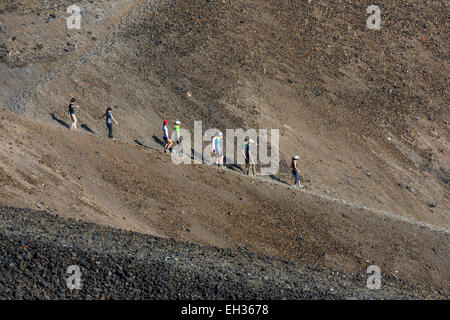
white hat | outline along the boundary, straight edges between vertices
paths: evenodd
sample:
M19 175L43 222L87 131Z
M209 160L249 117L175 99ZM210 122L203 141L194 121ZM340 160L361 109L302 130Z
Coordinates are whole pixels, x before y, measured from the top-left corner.
M178 125L182 123L179 121L175 121L176 122L174 123Z
M297 155L293 157L293 159L298 160L299 160L299 156Z
M223 136L223 133L219 131L217 134L217 136Z

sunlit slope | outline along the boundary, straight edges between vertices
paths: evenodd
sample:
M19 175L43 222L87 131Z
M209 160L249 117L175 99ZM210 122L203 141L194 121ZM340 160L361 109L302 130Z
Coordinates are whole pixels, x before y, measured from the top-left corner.
M382 23L380 31L368 30L366 25L368 1L186 1L128 1L101 3L105 18L88 20L94 8L79 2L86 12L87 21L83 28L66 32L77 46L55 60L53 49L33 60L34 48L24 45L20 67L12 69L15 57L7 57L8 65L1 65L9 89L3 92L18 92L2 100L4 106L20 114L56 126L68 124L67 103L73 95L82 107L78 115L83 130L105 136L106 130L103 121L97 121L109 104L118 106L115 115L119 122L116 132L120 140L157 147L162 119L181 120L186 128L193 130L193 121L202 120L204 128L276 128L281 130L281 158L279 178L290 182L289 159L294 154L301 155L300 165L307 187L311 190L390 211L418 220L449 227L448 110L448 45L445 20L448 9L444 2L384 1L380 3ZM41 29L50 24L53 29L64 28L64 7L61 6L60 20L36 25ZM20 17L32 21L39 18L19 6ZM42 37L39 41L58 47L53 37ZM7 24L3 29L12 34L11 26ZM13 42L5 39L6 46L14 46ZM60 45L65 48L68 44L61 40Z
M84 133L78 133L37 123L0 109L0 194L3 205L41 210L64 217L69 217L123 229L202 244L233 248L284 259L305 262L312 266L318 265L337 270L364 273L368 265L377 263L388 277L398 277L407 282L448 291L448 258L448 232L441 228L401 220L392 214L361 208L353 203L346 203L296 190L274 183L270 180L253 179L228 170L222 171L206 165L178 166L171 163L169 155L132 144ZM43 223L36 219L35 224Z

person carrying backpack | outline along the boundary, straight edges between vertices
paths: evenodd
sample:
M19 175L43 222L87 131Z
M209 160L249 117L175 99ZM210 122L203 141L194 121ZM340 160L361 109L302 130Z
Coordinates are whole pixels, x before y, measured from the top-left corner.
M211 140L212 144L211 145L212 149L211 154L215 159L215 164L220 167L223 167L223 157L224 159L222 148L222 140L223 134L222 132L218 132Z

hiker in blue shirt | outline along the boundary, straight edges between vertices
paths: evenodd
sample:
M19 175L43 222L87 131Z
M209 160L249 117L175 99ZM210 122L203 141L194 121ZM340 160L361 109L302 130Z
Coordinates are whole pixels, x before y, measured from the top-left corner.
M222 132L218 132L211 140L212 144L211 145L212 149L211 153L213 158L215 158L215 164L220 167L223 167L223 157L224 159L222 148L222 140L223 134Z
M165 144L164 147L164 153L166 153L168 149L171 149L173 143L169 136L167 125L168 125L168 120L164 120L162 129L163 131L163 139Z
M111 106L107 108L105 114L101 117L98 119L100 120L104 117L106 116L106 124L108 128L109 131L108 136L111 139L115 140L113 133L112 122L114 121L115 124L118 125L118 123L114 118L112 114L112 112L114 108L115 107Z

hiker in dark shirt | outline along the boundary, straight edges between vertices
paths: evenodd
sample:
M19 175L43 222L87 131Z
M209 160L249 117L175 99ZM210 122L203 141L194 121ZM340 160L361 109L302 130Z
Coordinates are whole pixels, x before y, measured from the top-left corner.
M246 137L243 146L242 154L243 153L245 161L245 166L247 174L248 175L256 176L256 170L255 163L250 150L250 144L254 144L253 140Z
M301 177L299 173L299 171L297 167L297 163L299 159L299 156L295 156L292 158L291 165L292 173L295 179L295 181L294 185L298 186L299 189L304 188L304 187L301 183Z
M77 118L75 114L75 109L78 108L79 108L79 106L74 104L76 100L75 98L72 98L70 103L69 106L69 115L72 120L72 123L70 127L70 130L76 130L77 128Z

